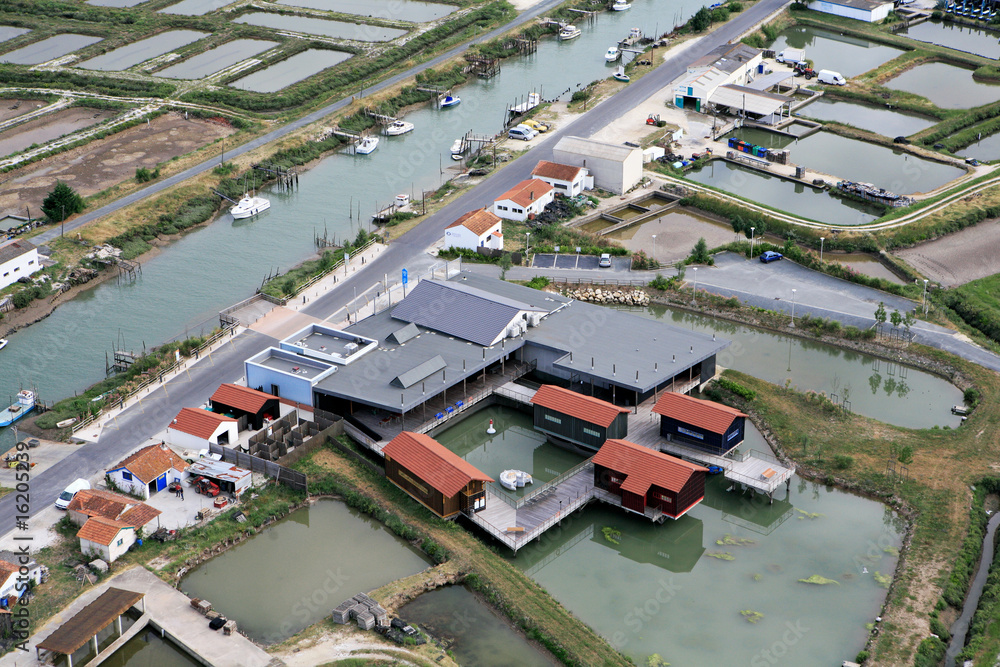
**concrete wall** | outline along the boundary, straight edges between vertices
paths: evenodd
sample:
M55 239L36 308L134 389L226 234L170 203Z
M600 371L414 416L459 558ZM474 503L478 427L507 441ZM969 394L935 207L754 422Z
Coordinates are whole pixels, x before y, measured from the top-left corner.
M209 441L191 434L167 427L166 438L167 443L177 447L193 450L207 449L209 445Z
M37 249L31 249L30 251L23 254L0 265L0 290L14 283L19 279L23 277L28 276L37 271L41 268Z

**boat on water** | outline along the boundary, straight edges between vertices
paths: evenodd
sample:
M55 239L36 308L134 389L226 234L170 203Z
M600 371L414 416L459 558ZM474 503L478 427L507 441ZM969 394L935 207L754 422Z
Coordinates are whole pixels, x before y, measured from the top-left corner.
M526 472L518 470L509 469L502 472L499 477L500 484L509 490L515 490L523 487L527 484L532 484L533 480L532 476Z
M560 29L558 35L558 39L562 41L570 40L579 37L582 33L581 29L572 24L568 24Z
M385 134L388 136L398 136L409 132L414 129L414 123L398 120L390 124L385 129Z
M446 95L443 99L440 104L441 108L445 108L455 106L461 103L461 99L459 97L450 95Z
M34 392L30 390L21 390L17 396L17 400L7 408L0 412L0 427L6 427L20 419L32 411L35 407L36 401L36 397Z
M451 148L451 158L457 161L462 159L465 151L465 143L463 139L459 137L453 144Z
M0 350L1 350L7 345L9 341L6 339L0 339Z
M230 210L231 215L237 219L243 219L251 217L269 209L270 207L270 201L263 197L245 194L243 198L233 207Z
M612 11L624 11L630 9L632 5L628 2L624 2L619 0L612 4Z
M619 81L629 83L631 77L624 72L624 67L620 66L618 70L613 74L613 78Z
M609 47L605 55L606 62L614 62L618 60L621 56L621 52L618 46Z
M379 142L379 138L370 136L362 139L355 147L355 153L365 155L372 153L378 146Z

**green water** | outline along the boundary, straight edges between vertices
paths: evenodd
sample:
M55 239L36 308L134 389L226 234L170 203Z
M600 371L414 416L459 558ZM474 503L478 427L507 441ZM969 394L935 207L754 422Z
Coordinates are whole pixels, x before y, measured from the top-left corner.
M191 667L201 664L185 653L177 646L168 640L162 639L154 629L148 629L127 642L106 660L101 665L108 667Z
M611 211L610 214L623 220L628 220L640 215L647 213L645 211L641 211L627 207L616 211Z
M988 31L949 22L944 22L931 20L920 23L902 30L896 34L904 35L918 41L927 42L970 53L994 59L1000 58L1000 33Z
M460 665L472 665L480 667L506 667L510 665L521 667L542 667L558 664L545 653L531 645L522 634L517 632L491 608L483 602L469 589L463 586L449 586L425 593L400 608L399 613L400 617L428 632L436 638L455 641L449 650Z
M613 226L618 223L607 220L602 218L598 218L587 223L579 227L579 229L586 232L595 233Z
M902 50L897 49L866 40L812 27L795 26L782 31L770 49L779 52L786 47L801 48L806 50L806 58L813 61L815 70L826 69L834 70L849 78L870 70L902 54Z
M942 109L963 109L975 107L990 103L1000 99L1000 84L981 82L973 79L972 70L940 62L919 65L884 83L886 87L904 91L923 96Z
M176 49L209 35L209 33L187 30L172 30L116 49L97 57L79 63L75 66L88 70L117 71L123 70L155 57Z
M367 592L391 581L417 573L429 565L428 559L381 524L337 501L324 500L292 513L249 540L194 569L181 580L180 589L190 596L209 600L215 609L237 621L241 631L254 640L268 644L283 640L329 615L331 610L359 591Z
M657 197L649 197L639 201L633 202L635 205L651 209L661 208L671 202L667 200L661 199Z
M884 108L880 108L841 100L834 100L822 97L797 111L797 115L803 116L823 121L836 121L880 134L887 137L908 136L932 126L940 121L932 118Z

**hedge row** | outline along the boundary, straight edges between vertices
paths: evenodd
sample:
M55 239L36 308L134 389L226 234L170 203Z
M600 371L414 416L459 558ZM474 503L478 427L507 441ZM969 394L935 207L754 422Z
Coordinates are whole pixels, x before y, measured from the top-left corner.
M166 98L175 92L175 86L165 82L152 82L135 80L124 78L112 78L66 71L30 70L11 65L0 65L0 78L5 85L83 90L93 93L121 96L148 97Z
M919 141L925 145L931 145L946 139L958 131L976 124L982 121L993 119L1000 116L1000 103L995 103L966 112L953 118L940 123L932 133L920 137Z
M959 288L942 292L941 297L945 305L952 309L965 323L981 332L988 337L996 341L1000 341L1000 316L991 306L981 303L971 295L963 291Z
M985 495L1000 491L1000 478L983 478L976 486L971 503L969 529L959 553L956 557L954 567L943 592L944 601L958 609L962 607L973 574L980 558L988 519L984 507Z
M967 660L972 660L979 651L986 632L991 623L1000 618L1000 564L1000 549L996 549L989 574L975 613L971 622L966 639L967 643L965 648L958 654L956 664L960 664Z

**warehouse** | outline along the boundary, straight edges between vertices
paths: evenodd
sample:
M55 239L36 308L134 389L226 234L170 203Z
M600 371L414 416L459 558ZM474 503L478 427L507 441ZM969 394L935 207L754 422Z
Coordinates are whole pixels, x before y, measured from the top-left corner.
M595 451L609 438L623 438L627 435L629 410L599 399L553 385L547 384L541 386L531 399L533 405L535 429L547 434L550 438Z
M560 139L553 149L554 161L564 165L586 168L593 179L594 187L604 189L616 194L624 194L638 184L642 177L642 151L638 148L631 148L626 146L601 142L579 137L568 136Z
M689 396L672 392L664 392L653 408L653 412L661 415L661 423L660 434L668 440L682 442L719 456L723 456L741 444L744 438L746 415L734 408L710 401L699 400Z
M884 20L894 8L894 2L882 0L817 0L809 5L810 9L821 12L872 23Z

